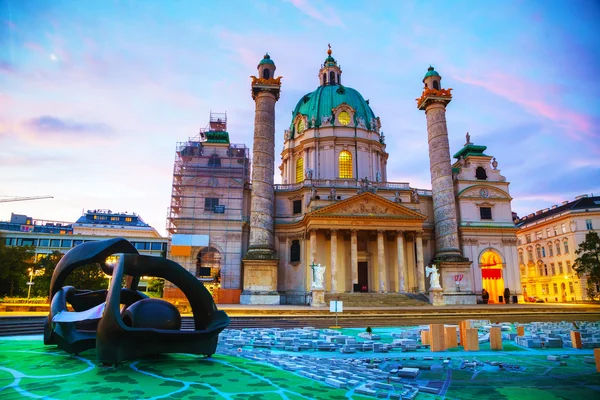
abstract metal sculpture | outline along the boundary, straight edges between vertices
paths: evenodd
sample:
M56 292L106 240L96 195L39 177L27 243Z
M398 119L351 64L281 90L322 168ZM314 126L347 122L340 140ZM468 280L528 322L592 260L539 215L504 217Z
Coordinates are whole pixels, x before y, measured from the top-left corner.
M66 352L76 354L95 347L98 362L111 365L149 355L180 352L211 356L216 350L219 333L229 325L229 318L225 312L218 310L211 295L200 281L180 265L165 258L140 255L131 243L121 238L84 243L70 250L56 266L50 286L51 310L44 327L44 341L46 345L54 344ZM163 277L181 289L189 301L194 317L195 330L181 330L181 318L178 311L171 303L158 299L151 299L136 289L141 276ZM70 286L63 287L66 278L74 269L90 263L98 263L105 274L113 276L108 290L78 290ZM117 253L120 261L114 266L107 265L106 258ZM68 311L67 304L71 305L75 312ZM125 277L126 287L120 287Z

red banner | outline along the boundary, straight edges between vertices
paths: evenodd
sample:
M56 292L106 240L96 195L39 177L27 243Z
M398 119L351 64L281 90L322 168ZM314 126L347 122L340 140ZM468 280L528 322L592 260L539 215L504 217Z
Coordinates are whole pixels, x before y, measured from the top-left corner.
M502 269L490 268L482 268L482 278L485 279L502 279Z

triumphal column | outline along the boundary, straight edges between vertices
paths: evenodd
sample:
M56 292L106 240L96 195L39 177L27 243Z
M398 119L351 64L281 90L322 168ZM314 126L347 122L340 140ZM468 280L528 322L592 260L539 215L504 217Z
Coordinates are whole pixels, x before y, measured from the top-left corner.
M456 207L447 125L445 116L447 104L452 100L451 89L442 89L441 84L441 76L430 66L423 80L424 88L422 95L417 100L417 105L420 110L424 110L426 114L433 202L436 247L435 260L440 270L442 288L448 296L447 303L468 303L475 302L475 297L472 293L472 281L463 286L465 293L453 295L454 291L454 275L463 274L463 279L471 276L470 271L471 262L461 254L460 248Z
M244 274L244 285L240 300L241 304L280 304L280 296L277 291L277 276L279 261L274 249L274 185L275 127L275 106L280 94L280 83L281 77L274 78L276 66L267 53L258 65L258 77L252 75L252 97L255 102L255 114L254 127L250 230L249 248L243 260Z

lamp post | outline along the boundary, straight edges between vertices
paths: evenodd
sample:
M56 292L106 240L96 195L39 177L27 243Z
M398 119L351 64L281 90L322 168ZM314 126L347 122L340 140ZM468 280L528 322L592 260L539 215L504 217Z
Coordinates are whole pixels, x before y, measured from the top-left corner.
M34 284L32 280L33 280L34 271L33 268L29 268L28 270L30 279L29 278L29 282L27 282L28 288L28 293L27 300L31 299L30 298L31 290L32 285Z

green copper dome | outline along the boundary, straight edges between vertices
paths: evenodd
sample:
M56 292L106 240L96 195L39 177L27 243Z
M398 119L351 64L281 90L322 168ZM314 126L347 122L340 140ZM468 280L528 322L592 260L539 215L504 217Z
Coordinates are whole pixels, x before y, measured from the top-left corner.
M371 121L375 116L372 110L367 102L357 90L341 85L327 85L318 87L315 91L303 96L297 104L293 112L292 121L290 128L293 136L295 132L294 120L298 114L306 115L309 123L315 118L315 126L319 128L323 116L332 116L331 121L334 121L332 110L344 103L355 109L354 120L355 125L357 121L356 118L359 117L363 118L368 129L375 129L371 125ZM314 127L311 124L310 128Z
M267 65L274 65L274 62L273 62L268 54L268 52L259 63L259 67L261 65L269 64Z
M440 76L438 72L437 73L431 65L428 69L428 71L424 77L424 79L428 77L435 76L439 77Z

